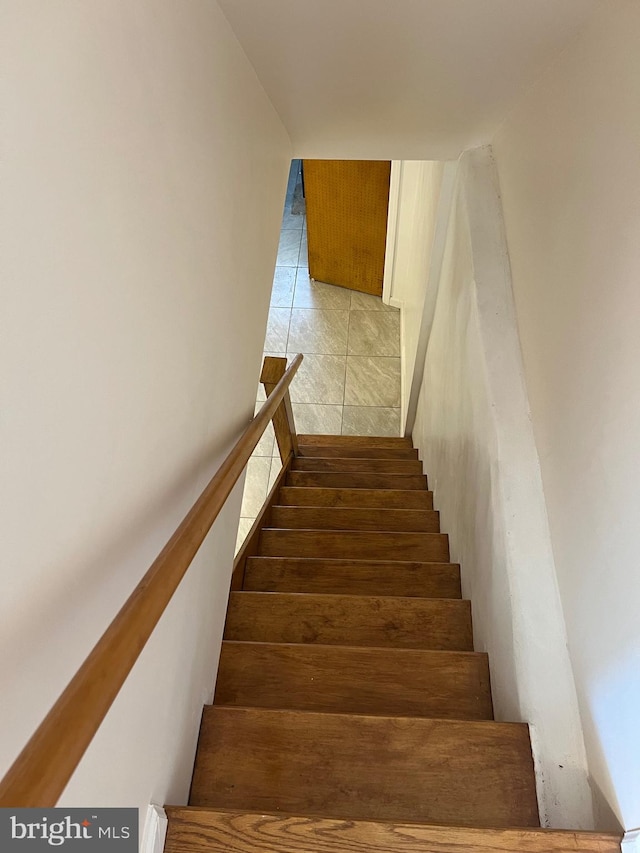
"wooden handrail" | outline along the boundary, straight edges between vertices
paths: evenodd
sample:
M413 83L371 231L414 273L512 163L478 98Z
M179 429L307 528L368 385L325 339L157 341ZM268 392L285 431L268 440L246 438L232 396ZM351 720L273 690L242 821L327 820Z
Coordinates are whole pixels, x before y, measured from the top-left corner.
M283 399L303 357L298 354L196 502L121 609L0 783L0 807L53 807L66 786L207 534L244 469L253 450Z

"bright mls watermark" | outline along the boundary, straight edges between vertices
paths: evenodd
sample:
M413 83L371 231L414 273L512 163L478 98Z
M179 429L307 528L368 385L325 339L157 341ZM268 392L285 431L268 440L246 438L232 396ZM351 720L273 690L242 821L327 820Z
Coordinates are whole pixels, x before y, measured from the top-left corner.
M138 810L134 808L71 809L57 808L42 809L26 808L1 808L0 813L0 853L37 853L54 849L80 853L138 853Z

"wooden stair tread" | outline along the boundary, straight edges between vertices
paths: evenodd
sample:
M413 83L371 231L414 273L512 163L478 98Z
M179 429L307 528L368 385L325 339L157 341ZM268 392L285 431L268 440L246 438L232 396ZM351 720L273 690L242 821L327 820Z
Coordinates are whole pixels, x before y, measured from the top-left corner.
M414 532L440 532L439 512L431 510L391 509L378 508L373 514L371 508L341 507L319 507L274 505L271 510L269 523L272 528L304 529L358 530Z
M470 603L464 600L434 599L340 595L283 593L240 591L231 593L224 633L224 639L257 642L308 643L465 651L473 651Z
M416 509L433 510L433 495L431 491L411 490L376 489L340 488L302 487L284 486L280 489L278 500L281 505L328 507L352 507L363 508L367 507L395 509Z
M447 534L437 533L357 531L311 530L297 530L262 528L258 545L258 554L263 556L318 557L333 558L415 560L427 562L449 562L449 547Z
M214 704L362 714L374 714L463 719L493 719L489 682L488 657L484 653L334 646L255 643L224 641L222 647Z
M422 474L395 474L368 472L329 472L289 471L286 480L286 486L303 486L339 488L390 489L396 490L415 489L427 490L427 477Z
M400 473L422 475L422 463L417 460L366 458L333 458L311 457L298 457L293 460L291 471L334 472L365 472L398 474Z
M322 446L322 445L347 447L352 448L360 447L407 448L411 449L413 446L411 438L400 437L358 436L348 436L313 434L298 434L298 444L302 446L305 445Z
M527 724L352 715L208 706L203 715L189 804L229 809L279 811L317 815L336 814L347 819L412 820L486 826L504 825L539 826L534 773Z
M541 830L528 725L493 721L488 655L474 652L470 602L461 598L460 567L449 562L449 537L439 531L439 520L418 455L409 438L300 435L299 449L275 486L244 553L239 554L229 601L214 701L204 710L188 807L171 809L166 853L194 853L198 850L243 853L363 853L491 853L576 853L619 852L620 835Z
M460 568L457 564L391 561L272 557L252 557L247 560L243 589L259 591L368 595L438 598L461 598Z
M169 824L164 853L197 853L202 850L216 853L285 853L384 853L620 853L621 834L549 829L534 827L505 829L345 820L333 817L315 817L242 811L228 811L190 806L166 806Z
M303 444L299 447L300 457L321 457L326 458L335 457L393 459L418 459L418 450L410 447L388 447L390 448L371 446L340 446Z

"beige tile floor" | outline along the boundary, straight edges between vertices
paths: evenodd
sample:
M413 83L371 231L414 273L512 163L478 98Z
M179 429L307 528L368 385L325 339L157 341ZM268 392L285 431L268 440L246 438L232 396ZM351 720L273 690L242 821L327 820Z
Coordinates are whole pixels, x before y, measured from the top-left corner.
M292 214L291 205L300 161L293 161L288 186L264 349L265 354L291 357L301 351L305 359L292 383L290 391L297 431L301 433L368 435L400 435L400 319L398 311L383 304L380 298L311 280L308 272L306 216ZM256 447L247 469L237 547L243 542L282 466L271 426ZM266 397L261 385L258 389L256 411Z

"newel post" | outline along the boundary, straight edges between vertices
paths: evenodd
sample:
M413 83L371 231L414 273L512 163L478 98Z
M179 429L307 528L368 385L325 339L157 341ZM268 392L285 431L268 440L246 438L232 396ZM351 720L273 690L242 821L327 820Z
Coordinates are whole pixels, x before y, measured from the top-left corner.
M288 388L280 404L273 417L273 422L275 434L281 458L284 463L292 452L294 456L298 456L298 443L290 397ZM272 393L276 385L286 371L287 365L287 358L265 356L260 380L264 385L267 397Z

